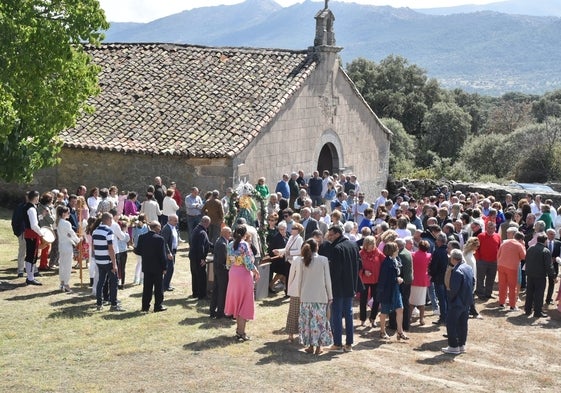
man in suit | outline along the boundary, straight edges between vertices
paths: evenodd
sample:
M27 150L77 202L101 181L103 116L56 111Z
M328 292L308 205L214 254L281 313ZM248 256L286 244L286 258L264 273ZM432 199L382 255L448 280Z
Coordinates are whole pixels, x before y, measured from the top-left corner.
M223 227L219 237L214 244L214 248L213 252L214 256L213 260L214 278L213 289L210 306L210 317L214 319L219 319L224 317L224 310L226 293L228 282L228 270L226 266L227 256L227 247L232 234L230 227Z
M525 265L527 284L525 307L525 311L526 315L530 315L533 309L535 318L547 317L547 314L542 312L546 280L546 276L558 282L554 272L551 260L551 252L547 246L547 237L544 233L537 236L537 243L529 248L526 254Z
M154 307L154 312L161 312L167 309L163 304L162 276L166 273L166 269L168 262L164 238L158 234L161 228L160 223L156 221L149 222L150 231L139 236L137 246L134 252L142 257L142 270L144 274L144 278L142 298L142 307L141 311L148 313L153 292L155 300Z
M312 233L316 230L319 229L318 224L318 223L315 219L311 217L311 209L307 207L304 207L300 212L302 220L301 223L304 227L305 230L304 235L304 239L306 240L312 237Z
M331 226L328 231L328 237L331 242L329 256L330 272L332 284L333 296L331 322L333 333L333 344L329 350L337 352L348 352L352 351L353 338L353 317L352 304L354 295L358 292L363 290L363 285L358 276L358 272L361 261L359 254L359 250L355 243L344 237L340 226ZM342 345L342 319L345 318L346 341L345 346Z
M207 216L203 216L198 224L190 235L190 243L189 256L192 280L192 288L193 292L191 296L193 298L197 298L201 300L206 298L207 287L206 262L206 257L210 249L211 244L209 240L207 230L212 220Z
M553 269L555 273L555 277L549 276L548 279L548 284L546 298L545 302L549 305L553 305L553 292L555 284L555 279L559 272L559 266L555 259L561 256L561 241L555 238L555 230L550 228L546 232L548 240L547 241L547 245L550 250L552 259L552 263Z
M166 274L163 278L163 283L162 287L164 291L173 291L174 289L171 285L171 280L174 272L175 256L177 251L179 240L179 235L177 229L178 219L178 215L168 215L168 221L161 230L161 235L165 241L167 260Z

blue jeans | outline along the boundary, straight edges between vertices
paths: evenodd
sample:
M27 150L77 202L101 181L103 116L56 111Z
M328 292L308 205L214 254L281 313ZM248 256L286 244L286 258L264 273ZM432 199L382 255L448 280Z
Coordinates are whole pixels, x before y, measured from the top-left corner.
M103 287L106 280L108 280L109 284L109 299L112 306L117 306L117 292L118 278L116 273L112 271L112 263L106 264L96 264L98 269L99 277L97 284L96 291L97 306L102 306L102 297Z
M438 299L439 304L440 314L439 320L442 321L446 322L447 314L447 297L445 284L440 284L434 283L434 284L436 295Z
M190 215L187 215L188 238L190 240L193 229L197 226L200 221L202 217L201 215L194 216Z
M339 298L334 298L332 304L331 323L333 335L334 345L342 346L342 319L345 318L345 323L346 345L353 345L353 314L352 307L353 297L341 297Z

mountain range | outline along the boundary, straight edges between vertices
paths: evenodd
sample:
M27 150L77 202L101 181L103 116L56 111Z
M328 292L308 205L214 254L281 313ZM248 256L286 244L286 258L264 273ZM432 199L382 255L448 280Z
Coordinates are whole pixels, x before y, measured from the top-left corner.
M498 95L513 91L538 94L561 88L561 51L558 46L561 35L561 18L545 14L561 14L561 0L509 0L484 6L465 6L428 10L362 5L354 3L330 2L329 6L336 18L334 29L338 45L344 48L340 54L345 64L359 57L379 61L391 54L404 56L411 63L424 68L430 77L434 77L446 88L461 88L467 91L491 95ZM163 42L213 46L234 46L297 49L304 49L312 45L315 33L315 15L323 7L322 3L307 1L284 8L272 0L248 0L239 4L196 8L147 23L112 23L104 42ZM533 11L536 15L524 15Z

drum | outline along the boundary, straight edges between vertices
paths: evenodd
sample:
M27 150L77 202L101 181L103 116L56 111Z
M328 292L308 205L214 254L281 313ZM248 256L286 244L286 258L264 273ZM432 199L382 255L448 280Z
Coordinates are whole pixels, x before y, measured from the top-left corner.
M41 233L43 237L41 238L41 242L38 249L42 249L46 247L54 242L56 238L54 231L49 227L45 226L40 228Z

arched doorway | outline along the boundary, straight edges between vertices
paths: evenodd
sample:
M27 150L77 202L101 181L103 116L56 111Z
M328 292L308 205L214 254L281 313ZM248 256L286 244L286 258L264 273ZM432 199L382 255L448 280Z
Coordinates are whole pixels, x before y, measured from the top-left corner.
M326 143L322 148L319 155L317 169L320 174L325 170L328 170L330 174L337 173L339 172L339 157L337 151L335 147L332 143Z

